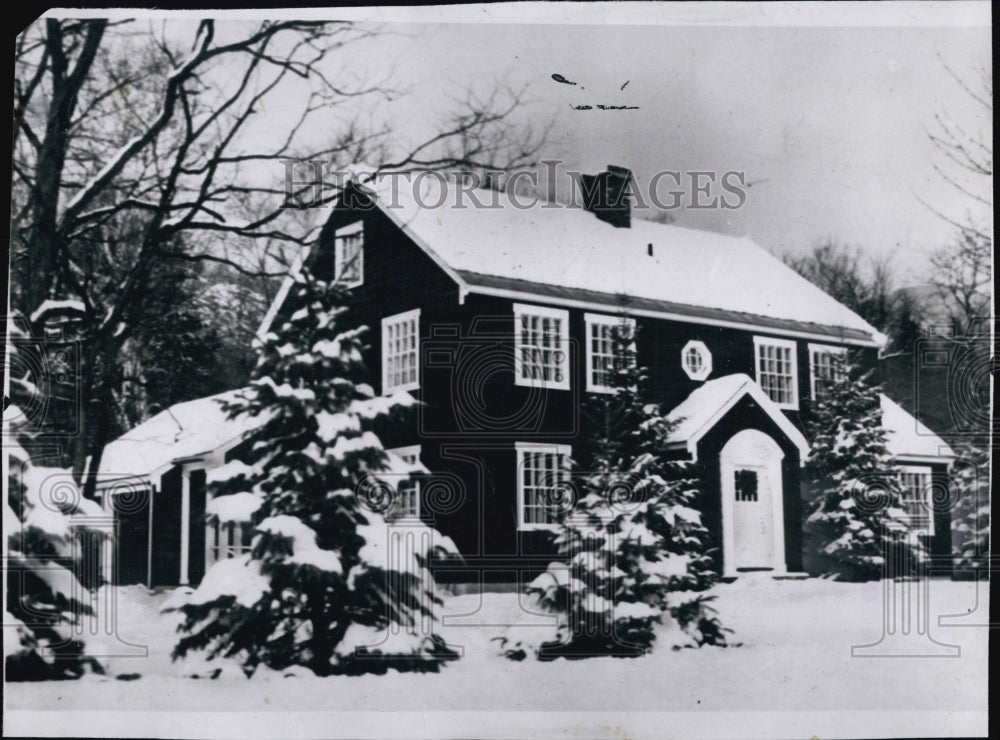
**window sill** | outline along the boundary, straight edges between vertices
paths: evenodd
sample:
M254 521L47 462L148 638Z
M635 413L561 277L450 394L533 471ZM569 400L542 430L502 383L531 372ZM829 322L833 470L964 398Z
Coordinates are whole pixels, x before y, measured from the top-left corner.
M565 390L567 391L571 389L570 383L566 381L561 382L529 379L525 379L515 375L515 385L521 387L527 387L545 390Z

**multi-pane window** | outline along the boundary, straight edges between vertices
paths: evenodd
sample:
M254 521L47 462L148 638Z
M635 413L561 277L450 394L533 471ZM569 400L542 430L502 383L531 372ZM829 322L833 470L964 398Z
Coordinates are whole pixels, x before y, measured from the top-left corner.
M847 351L843 348L823 345L809 344L810 366L811 394L813 401L819 401L826 397L830 387L843 376L843 364Z
M586 329L586 348L587 390L597 392L609 392L614 390L612 383L612 373L626 362L630 367L635 365L635 345L633 340L635 329L634 319L587 313L585 317Z
M396 500L387 515L391 519L408 518L412 519L419 518L420 510L420 481L411 477L398 483ZM421 447L419 445L393 449L386 451L395 455L410 465L416 465L420 463Z
M930 505L932 490L932 479L930 467L906 466L900 469L900 481L902 485L902 503L909 520L911 529L933 535L933 518Z
M735 481L735 497L736 501L750 501L754 502L758 501L758 479L757 472L753 470L742 469L734 471Z
M798 408L796 346L794 341L758 337L754 337L756 360L756 379L758 384L779 407L793 409Z
M521 385L561 389L570 389L569 359L568 311L562 310L519 304L514 304L515 324L515 384Z
M569 502L565 500L568 463L570 447L563 445L527 444L518 443L517 448L519 525L521 529L532 529L549 528L558 523L560 516L565 513Z
M398 390L411 390L419 387L418 350L420 309L410 311L382 319L382 346L383 392L387 393Z
M682 368L691 380L703 380L711 374L712 368L712 357L706 345L702 341L693 340L688 342L682 349L681 356Z
M250 551L253 534L253 526L247 522L223 522L214 517L208 521L206 535L207 539L206 566L210 566L218 561L237 557Z
M345 287L349 288L359 286L363 281L363 225L361 221L338 229L335 233L335 268L336 280Z

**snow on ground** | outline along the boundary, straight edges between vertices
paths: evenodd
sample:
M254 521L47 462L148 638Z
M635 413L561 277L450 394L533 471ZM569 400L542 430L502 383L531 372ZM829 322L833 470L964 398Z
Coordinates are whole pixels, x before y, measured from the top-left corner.
M478 710L744 710L767 709L824 710L985 710L987 705L987 629L973 626L938 627L937 615L971 612L976 606L977 584L936 580L930 583L930 633L937 641L961 646L960 658L852 658L850 646L876 642L882 633L882 584L845 584L819 580L785 581L745 579L716 587L717 606L724 624L733 628L740 647L674 651L663 649L639 659L597 658L546 663L509 661L497 655L491 639L516 622L524 631L548 619L522 610L517 592L446 596L440 633L466 655L437 674L398 674L353 678L281 677L275 673L246 679L232 663L194 659L173 663L169 656L179 615L158 613L170 593L150 594L143 586L117 589L120 639L149 647L148 656L110 658L110 678L90 677L80 681L5 685L5 709L202 710ZM205 677L219 667L225 669L217 680L184 677L195 673ZM981 603L975 621L984 622L987 606ZM118 674L142 674L135 680L114 680ZM978 597L986 600L988 586L979 584ZM931 644L918 634L915 644Z

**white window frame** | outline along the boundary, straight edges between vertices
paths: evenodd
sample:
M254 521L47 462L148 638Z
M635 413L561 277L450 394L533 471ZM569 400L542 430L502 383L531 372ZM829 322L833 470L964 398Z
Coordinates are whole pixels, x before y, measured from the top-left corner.
M841 355L841 358L846 358L847 348L839 346L809 343L808 349L810 368L810 397L813 401L817 401L816 390L816 369L815 354L821 354Z
M421 488L419 479L411 478L407 480L399 480L397 487L397 494L401 493L400 488L405 485L413 486L414 508L412 512L403 510L394 518L411 521L420 519L421 507ZM387 449L386 452L393 454L411 464L421 464L422 449L419 444L391 449ZM399 501L391 508L395 509L399 507ZM390 510L390 514L396 513Z
M770 346L785 348L790 350L791 393L792 401L782 402L771 399L779 408L795 410L799 408L798 370L797 361L797 342L793 340L781 339L754 335L754 362L755 380L765 393L770 397L761 381L760 360L760 353L761 347Z
M418 308L383 318L381 322L382 372L382 386L383 394L388 394L393 392L414 390L420 388L420 309ZM414 322L415 342L412 350L415 373L415 380L395 385L390 382L390 373L388 360L390 355L389 348L389 327L413 320Z
M564 472L559 481L568 481L568 462L572 452L571 446L562 444L515 442L516 456L516 466L517 512L518 530L523 531L554 530L558 527L558 522L525 522L525 490L523 474L526 455L530 453L540 453L553 454L559 456L558 469Z
M364 234L363 221L358 221L335 230L334 241L335 263L335 280L347 289L359 286L364 283ZM361 243L357 255L357 261L358 279L350 281L342 281L341 277L345 261L344 248L344 242L345 238L354 236L360 234Z
M249 539L252 543L254 527L250 522L222 522L215 516L211 516L206 520L205 561L205 571L222 560L235 558L252 551L252 545L242 545L244 530L249 530L250 534ZM232 537L234 544L223 544L224 538L227 542ZM224 558L218 556L224 554Z
M514 375L515 385L563 390L570 390L569 331L569 311L562 309L557 309L529 304L521 304L513 303L514 317ZM521 330L524 316L554 319L560 320L560 330L555 351L562 351L562 357L556 368L556 373L562 372L562 380L524 377L524 364L521 357L526 346L523 342Z
M933 468L929 466L907 465L897 466L900 483L905 493L910 491L904 480L904 474L917 475L926 475L926 481L923 492L924 499L923 504L927 522L926 526L916 526L911 521L911 515L907 511L907 520L910 521L909 526L910 531L930 536L934 536L934 512L932 504L933 486ZM909 503L914 500L904 495L903 503Z
M691 380L699 381L703 381L710 375L713 369L712 355L706 344L699 340L691 340L686 343L681 351L681 365L683 370ZM702 366L697 370L690 368L687 363L687 356L692 351L696 351L700 354Z
M586 348L585 352L586 392L614 393L617 388L594 382L594 360L596 356L593 350L591 332L592 326L617 327L623 324L627 326L633 337L629 347L634 367L636 346L634 339L636 323L633 318L592 313L585 313L585 342Z

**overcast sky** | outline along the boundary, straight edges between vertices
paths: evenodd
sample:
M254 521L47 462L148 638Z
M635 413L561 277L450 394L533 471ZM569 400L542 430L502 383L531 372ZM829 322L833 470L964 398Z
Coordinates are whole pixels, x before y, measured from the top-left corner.
M875 255L893 255L904 283L927 279L926 253L949 240L952 228L921 203L921 199L954 218L962 218L970 202L943 181L932 163L947 164L927 138L938 114L991 140L992 115L974 104L944 67L945 63L973 87L979 67L991 65L992 52L987 3L828 3L534 4L341 11L285 11L296 16L380 16L382 35L351 45L331 60L337 73L368 80L390 78L404 94L388 108L395 140L416 142L434 131L465 89L487 92L499 81L527 89L528 101L515 114L520 121L555 122L543 158L560 160L570 169L596 173L610 163L629 167L642 187L658 171L741 171L751 184L745 205L738 210L676 211L677 224L748 236L776 253L804 252L826 238L858 246ZM302 88L289 83L285 101L269 99L257 131L285 132L305 99ZM330 137L345 113L337 109L319 117L314 135ZM574 106L599 104L636 106L628 110L575 110ZM649 25L607 25L637 18L642 13ZM400 23L399 18L448 20L432 24ZM574 22L539 22L539 11ZM178 41L195 27L175 24ZM576 85L553 80L554 73ZM969 183L983 191L989 183ZM506 22L481 22L499 16Z
M678 223L747 235L773 251L802 251L829 237L880 254L892 252L914 280L925 270L924 254L949 237L949 227L920 204L920 198L953 215L965 212L967 201L944 184L931 165L935 154L926 134L940 111L969 129L989 131L993 121L978 110L945 70L941 60L973 82L977 65L991 63L991 43L988 29L907 27L879 28L503 25L392 26L407 35L378 43L371 63L396 61L396 76L414 92L403 117L414 129L438 115L450 95L467 86L485 90L498 78L529 86L531 102L521 114L542 121L556 118L546 155L586 171L598 171L612 163L632 168L641 184L659 170L741 170L752 184L745 206L737 211L678 212ZM597 103L638 106L637 110L575 110L572 106ZM559 74L577 85L556 82L551 74Z

